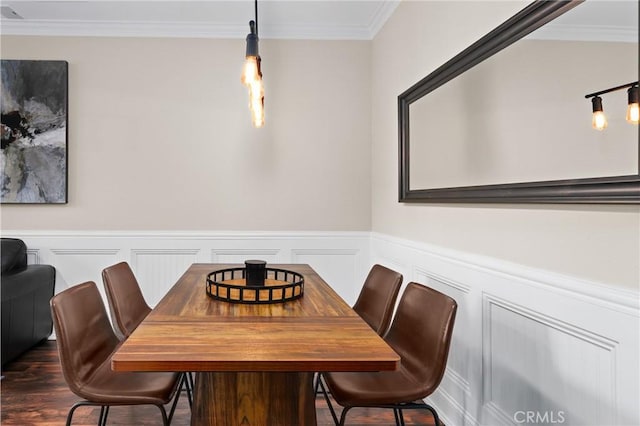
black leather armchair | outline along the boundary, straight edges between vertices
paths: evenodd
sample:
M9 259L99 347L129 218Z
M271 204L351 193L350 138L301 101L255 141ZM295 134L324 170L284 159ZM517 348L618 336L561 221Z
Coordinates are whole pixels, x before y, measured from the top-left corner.
M54 294L55 280L55 268L50 265L27 265L27 251L26 246L22 240L9 238L1 238L1 258L0 292L1 304L1 361L2 367L36 344L50 336L52 331L52 319L49 304L50 300Z

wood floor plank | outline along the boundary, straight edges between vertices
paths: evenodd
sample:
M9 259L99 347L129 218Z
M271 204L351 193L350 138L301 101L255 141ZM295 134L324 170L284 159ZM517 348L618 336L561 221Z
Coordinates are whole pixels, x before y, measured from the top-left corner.
M57 426L65 424L68 409L79 399L68 389L60 368L55 341L45 341L14 361L6 365L2 372L3 379L0 383L0 424L8 426ZM161 424L159 409L149 405L148 407L114 407L110 410L108 425L148 426ZM392 410L372 409L352 409L347 418L347 424L353 426L394 425ZM99 409L91 407L82 407L75 411L73 426L93 426L97 424ZM190 422L190 412L186 396L184 393L179 402L172 424L174 426L188 426ZM405 413L406 425L418 425L429 426L433 425L433 418L427 412L412 410ZM333 424L330 413L323 399L320 395L316 400L318 426L329 426ZM286 425L264 425L268 426L288 426Z

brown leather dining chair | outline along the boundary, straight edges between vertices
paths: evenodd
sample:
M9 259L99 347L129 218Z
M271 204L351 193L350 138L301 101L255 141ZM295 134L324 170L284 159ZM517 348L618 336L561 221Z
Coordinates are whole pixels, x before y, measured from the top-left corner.
M144 319L152 310L148 305L145 300L138 282L132 270L127 262L121 262L103 269L102 276L112 320L114 327L116 333L122 341L128 338ZM192 405L192 398L193 380L190 373L186 373L182 375L181 382L187 392L188 401L190 406Z
M396 301L402 282L403 278L402 274L376 263L370 270L365 280L355 304L353 306L354 311L381 337L389 327L395 306ZM319 391L319 375L315 379L314 389L317 394Z
M145 300L138 282L132 270L126 262L121 262L103 269L102 276L112 320L115 331L121 341L129 337L142 321L152 310L148 305Z
M161 412L163 425L169 425L174 413L179 396L178 388L180 377L180 373L158 372L116 372L111 369L111 356L121 342L114 332L95 282L89 281L67 289L52 298L50 302L60 361L64 377L71 391L79 397L83 399L72 406L68 413L66 425L70 426L76 409L82 406L101 406L98 422L99 426L105 426L110 406L125 405L156 405ZM174 399L168 416L164 406Z
M371 269L364 283L358 298L353 308L366 323L377 333L382 336L388 328L392 317L395 304L403 278L401 274L379 264L375 264Z
M441 381L445 371L457 308L457 303L452 298L426 286L412 282L407 287L400 300L395 317L384 339L401 357L400 366L396 371L374 372L331 372L322 374L326 387L321 381L320 385L336 425L344 425L347 412L354 407L376 407L393 409L397 425L405 425L402 410L409 409L427 409L432 413L436 426L441 424L435 409L422 401L436 390ZM327 393L327 387L335 401L344 408L339 421Z

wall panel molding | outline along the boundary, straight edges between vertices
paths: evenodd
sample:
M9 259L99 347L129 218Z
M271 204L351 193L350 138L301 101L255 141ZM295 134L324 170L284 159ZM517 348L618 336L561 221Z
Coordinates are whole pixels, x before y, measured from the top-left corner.
M501 414L510 413L513 419L519 411L529 411L556 413L578 425L588 421L594 424L617 424L616 377L616 351L618 342L528 308L485 293L483 297L483 377L484 386L481 400L484 405L496 408ZM572 395L562 405L556 402L564 396L557 389L570 389L577 385L573 380L579 376L580 387L573 392L581 394L579 400ZM591 373L583 376L586 371Z
M427 401L441 412L447 425L500 425L535 424L524 421L527 411L534 412L539 424L561 423L568 425L640 425L640 411L636 403L640 398L640 367L637 361L640 355L640 293L514 264L503 261L376 233L371 233L371 259L377 263L398 265L398 259L402 259L405 282L416 281L430 286L453 297L459 304L447 369L439 388Z
M27 245L30 263L53 264L57 271L56 292L84 281L94 280L102 288L100 272L103 268L119 261L129 261L142 284L144 296L156 302L191 262L238 261L263 257L269 262L288 263L309 263L349 304L354 303L372 264L379 263L403 273L405 286L410 280L424 283L457 299L459 308L447 370L438 391L428 398L430 404L438 409L446 424L472 425L520 424L514 417L516 410L533 410L564 414L564 424L581 426L603 424L640 425L640 415L637 402L640 398L640 367L637 361L640 357L640 293L488 258L378 233L360 232L190 232L22 231L10 231L3 235L23 239Z
M638 292L627 290L601 283L594 282L575 277L568 276L513 263L499 259L474 254L436 246L426 243L408 240L384 234L372 232L372 244L378 247L385 244L394 248L394 256L398 256L397 251L401 248L403 252L420 253L426 256L432 261L441 261L453 264L459 264L467 270L472 270L478 273L486 273L496 276L506 276L517 280L522 284L537 287L544 287L549 291L560 294L569 293L572 297L595 301L600 305L608 302L613 309L630 308L627 312L636 316L640 310L640 298ZM431 270L433 269L423 266L424 269ZM377 256L376 252L371 254Z
M267 261L269 263L277 263L278 261L281 250L277 248L268 249L270 248L262 249L258 248L240 249L225 248L223 249L216 248L211 250L211 262L222 263L226 262L235 263L241 263L245 260L252 259L259 259Z
M50 251L53 254L61 256L71 256L84 255L91 256L112 255L116 255L121 250L117 249L112 249L90 248L51 248Z
M112 231L42 231L25 230L3 232L4 235L23 239L31 252L30 263L47 263L57 266L57 292L84 281L94 281L101 287L101 269L119 261L129 262L151 304L158 299L191 262L226 262L241 263L247 259L263 259L270 263L288 263L303 262L312 264L348 303L353 303L370 267L369 260L370 232L272 231Z
M38 249L32 249L28 248L27 251L27 263L30 264L40 264L40 250Z

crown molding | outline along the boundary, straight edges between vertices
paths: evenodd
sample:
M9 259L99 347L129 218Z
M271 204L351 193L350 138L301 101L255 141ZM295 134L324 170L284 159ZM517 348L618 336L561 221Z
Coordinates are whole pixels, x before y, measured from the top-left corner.
M593 25L561 25L547 24L526 37L526 39L549 40L584 41L624 42L634 43L638 43L638 27L632 27L597 26Z
M380 6L376 13L373 17L368 28L369 32L369 40L373 39L392 15L400 3L400 0L385 0Z
M20 19L1 19L0 34L5 35L48 36L105 37L201 38L245 39L247 31L247 24L229 24L194 22L105 21L36 20ZM322 40L372 40L398 6L400 0L384 0L366 25L353 25L300 24L293 22L287 25L271 26L267 23L261 25L260 39L299 39Z

